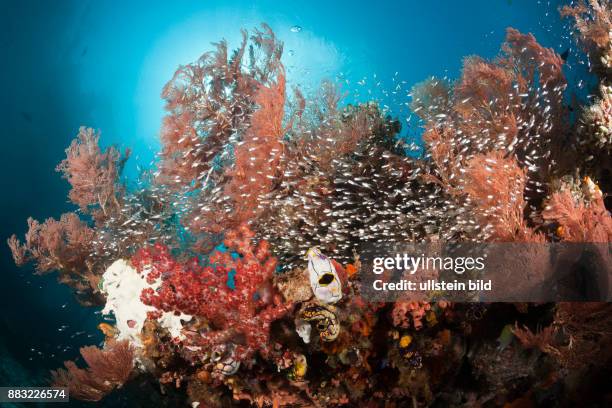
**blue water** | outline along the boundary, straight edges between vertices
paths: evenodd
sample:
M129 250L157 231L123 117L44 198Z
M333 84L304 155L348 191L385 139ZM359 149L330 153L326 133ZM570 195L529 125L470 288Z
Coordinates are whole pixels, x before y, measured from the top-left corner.
M311 91L321 79L341 77L351 98L368 99L367 88L377 94L374 76L387 84L394 76L410 85L432 75L458 77L463 57L474 54L492 58L498 51L508 25L534 34L539 42L562 53L570 43L557 12L558 2L527 0L429 1L243 1L133 1L123 6L118 2L70 1L4 1L0 1L0 109L2 214L0 232L2 240L14 232L23 234L28 216L43 219L73 209L66 201L68 186L53 169L62 158L66 147L82 124L102 130L103 143L132 147L134 159L127 170L129 175L150 164L159 145L156 135L163 112L160 90L179 64L190 62L223 36L236 46L240 27L251 28L265 20L285 43L285 61L289 82ZM81 307L74 301L68 289L57 284L53 275L33 277L31 268L16 269L5 245L1 245L0 298L0 385L41 384L50 370L77 356L79 346L101 342L102 337L95 327L101 320L94 310ZM358 82L365 77L367 81L360 92ZM400 106L389 106L401 115Z

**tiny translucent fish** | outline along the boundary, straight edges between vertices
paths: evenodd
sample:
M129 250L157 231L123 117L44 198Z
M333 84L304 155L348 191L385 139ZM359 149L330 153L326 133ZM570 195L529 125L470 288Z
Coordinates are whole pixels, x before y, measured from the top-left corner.
M294 33L298 33L302 31L302 27L298 25L295 25L291 27L290 31Z

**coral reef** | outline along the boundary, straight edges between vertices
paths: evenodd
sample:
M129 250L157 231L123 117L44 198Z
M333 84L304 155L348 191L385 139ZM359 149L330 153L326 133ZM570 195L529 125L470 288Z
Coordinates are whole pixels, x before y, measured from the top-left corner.
M157 382L163 396L179 393L192 406L220 407L237 405L276 406L535 406L560 397L570 406L579 402L580 375L604 376L610 363L611 311L606 303L512 304L453 303L436 298L418 301L374 302L361 293L359 283L363 273L359 250L373 244L465 242L609 244L612 239L612 220L605 201L610 189L601 166L589 164L584 152L600 151L602 162L609 161L610 99L605 77L600 75L601 95L574 124L563 99L567 86L561 55L538 44L534 36L509 28L499 56L491 61L475 56L465 59L461 76L455 83L431 77L413 88L411 109L422 119L424 154L420 157L408 154L398 121L386 116L376 103L347 104L335 83L324 82L316 95L307 97L297 90L289 97L281 58L283 45L265 24L250 37L244 30L239 48L230 54L224 40L194 63L182 66L163 90L167 113L162 125L162 153L156 169L133 190L120 177L125 158L116 148L100 149L98 133L83 127L58 168L71 185L69 198L85 217L72 213L41 223L30 219L24 244L14 236L7 241L18 264L33 262L39 274L57 270L60 280L73 286L82 299L101 305L114 322L99 325L106 338L104 348L86 347L81 352L90 368L83 369L70 362L54 373L54 383L70 387L72 396L94 402L126 382L131 374ZM595 0L562 12L574 18L587 52L601 61L610 44L608 5ZM541 251L532 250L543 275L550 262ZM518 259L509 279L518 278L527 259ZM610 263L610 255L600 250L597 259Z

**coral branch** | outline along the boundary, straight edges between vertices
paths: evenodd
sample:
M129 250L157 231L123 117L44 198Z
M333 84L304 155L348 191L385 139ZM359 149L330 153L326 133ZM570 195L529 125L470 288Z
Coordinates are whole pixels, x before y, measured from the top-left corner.
M505 157L499 152L492 152L485 155L477 155L468 161L465 171L465 177L462 181L462 189L468 196L474 206L475 215L483 229L484 236L492 240L504 242L531 241L543 241L543 237L536 234L527 226L524 217L523 210L525 205L523 195L526 177L526 172L520 168L514 159Z
M536 348L545 353L555 353L558 351L552 346L555 329L553 326L549 326L534 334L528 327L519 328L517 323L512 331L513 333L525 348Z
M111 341L106 344L104 349L100 349L94 346L84 347L80 350L82 355L88 366L86 369L78 368L74 362L70 361L65 362L65 369L60 369L52 372L54 386L69 388L71 397L86 401L98 401L115 388L120 387L127 381L132 371L134 353L128 341L117 342Z
M566 188L554 193L547 202L542 215L544 219L550 222L555 222L558 224L557 233L563 240L571 242L596 242L601 243L608 242L612 242L612 217L605 207L602 195L600 191L594 190L591 201L573 197L571 190Z
M62 172L72 187L69 193L70 200L81 208L81 210L87 213L91 212L94 218L106 219L119 210L120 206L118 201L120 190L118 178L123 165L129 154L128 149L123 157L115 148L111 147L102 152L98 144L100 136L90 128L81 127L77 137L66 150L66 158L57 167L57 171Z
M93 276L92 263L89 257L93 251L94 230L90 228L73 213L66 213L61 216L60 220L49 218L42 224L32 218L28 219L28 231L25 236L25 243L23 244L13 235L8 241L16 263L21 264L28 262L33 262L38 273L45 273L56 270L60 272L60 280L78 289L93 289L97 283Z
M612 6L608 0L589 0L588 3L583 0L579 0L575 6L565 6L561 8L561 15L565 17L570 17L574 19L574 24L580 35L579 36L580 43L590 58L595 68L595 71L607 76L608 81L612 76Z

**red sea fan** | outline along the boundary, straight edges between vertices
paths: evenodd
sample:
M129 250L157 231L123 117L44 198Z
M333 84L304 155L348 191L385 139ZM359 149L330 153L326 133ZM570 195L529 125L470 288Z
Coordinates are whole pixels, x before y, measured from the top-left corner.
M102 152L98 144L99 136L93 129L81 127L77 137L66 150L66 158L57 167L57 171L61 171L72 187L69 193L70 200L81 208L81 210L87 213L91 211L95 218L109 218L111 214L118 212L120 208L118 197L120 189L118 179L123 164L129 155L129 150L122 156L115 148L111 147Z
M167 200L168 194L159 190L127 192L119 174L130 151L122 156L113 146L103 151L99 145L99 135L89 128L81 127L78 135L66 151L66 157L57 167L72 186L68 197L87 215L82 219L74 212L63 214L59 221L51 218L42 223L30 218L28 222L29 228L23 244L14 235L7 241L17 265L33 262L38 273L58 271L60 281L76 289L79 300L85 304L104 301L97 287L103 272L114 260L131 255L135 249L152 240L161 238L165 232L174 229L165 221L169 218ZM93 223L86 220L93 219Z
M515 153L522 166L534 165L544 159L550 149L548 136L560 129L559 115L563 110L563 92L565 88L565 80L561 68L564 61L552 50L540 46L531 34L522 34L513 29L508 29L506 40L502 48L503 52L496 61L488 61L478 57L470 57L465 60L461 78L452 90L444 91L440 85L432 86L437 80L429 80L417 86L413 93L419 99L412 102L413 109L427 121L424 139L438 151L437 157L433 157L438 167L450 175L449 166L460 166L473 155L493 150L504 150L509 153ZM453 152L457 158L447 157L440 154L445 151ZM433 137L431 132L442 134L445 138ZM440 147L440 143L450 144L445 148ZM423 106L432 102L435 106Z
M229 58L226 41L216 44L216 52L204 54L197 62L179 68L174 77L165 87L162 95L166 99L168 114L164 120L162 135L162 160L157 181L173 189L200 190L186 201L184 222L194 234L218 233L237 227L240 223L251 220L260 212L263 197L269 192L279 171L278 167L283 149L280 141L284 134L282 126L285 101L285 75L280 59L283 45L265 23L262 30L255 30L249 41L245 31L241 45Z
M37 273L45 273L55 270L59 271L59 279L78 289L93 288L98 281L94 278L89 257L93 250L94 230L90 228L73 213L62 214L60 220L49 218L42 224L31 218L27 219L29 228L23 244L14 235L7 241L18 266L27 262L34 262Z
M265 356L270 350L269 332L271 323L289 311L292 305L283 303L280 296L272 292L270 284L276 265L276 260L270 255L267 244L264 240L254 247L251 241L253 234L245 225L227 233L225 243L231 251L234 251L240 255L237 259L228 253L215 252L210 257L211 266L201 267L196 259L184 265L176 262L165 247L158 245L152 248L139 251L132 260L136 267L152 281L163 275L161 286L157 291L144 290L141 296L143 302L166 312L180 312L207 319L212 325L211 331L190 335L187 341L199 346L208 347L219 344L234 343L236 347L236 358L242 360L252 356L257 350ZM235 290L227 286L227 275L230 270L234 270Z
M228 59L227 43L223 41L216 44L216 51L203 54L195 63L179 67L174 76L165 86L161 95L166 101L166 109L169 113L164 119L162 127L161 138L163 145L160 181L178 186L188 185L211 168L213 159L223 152L232 132L232 126L244 128L250 108L250 98L255 91L256 85L242 72L242 60L247 43L247 35L243 30L241 47Z
M552 87L565 84L565 78L562 71L563 61L561 57L552 49L541 46L532 34L522 34L518 30L511 28L507 29L506 41L502 47L505 55L500 61L500 64L514 71L514 74L519 86L537 85L542 86L546 85ZM528 90L526 87L521 90Z
M250 127L245 133L242 142L237 145L234 152L235 162L233 166L227 173L229 180L224 188L224 196L230 200L229 207L232 211L224 211L226 220L222 223L227 227L235 226L253 219L263 210L262 201L272 189L279 172L279 165L283 149L282 138L284 134L282 123L284 115L285 95L285 76L281 66L276 81L269 86L261 86L254 98L259 108L252 114ZM218 217L218 212L213 216Z
M70 396L85 401L98 401L114 389L121 386L128 380L133 368L134 352L128 341L112 341L107 343L103 349L91 346L81 348L80 352L88 366L87 368L78 368L74 362L68 361L64 363L66 368L52 371L53 386L69 388Z
M543 241L544 237L534 233L526 224L524 217L525 202L523 197L526 178L526 172L518 166L515 159L505 157L501 152L491 152L487 154L474 156L468 163L465 172L462 188L469 198L480 224L485 226L483 232L485 237L490 240L506 242L529 241Z
M612 69L612 5L609 0L589 0L588 3L583 0L579 0L575 6L565 6L561 8L561 15L565 17L572 17L576 28L580 35L579 39L582 46L589 56L592 64L594 65L596 71L600 71L607 74L609 79Z
M216 51L203 54L197 62L179 67L173 78L164 88L162 96L167 102L166 109L169 113L164 120L161 136L163 144L161 170L159 181L174 187L188 187L196 180L201 184L210 171L214 170L214 161L225 164L230 161L231 147L236 141L236 137L243 133L249 126L250 117L256 106L255 98L262 86L269 85L278 72L283 44L277 41L271 29L264 23L262 31L256 30L251 39L254 46L247 47L248 39L246 31L242 32L242 42L229 58L227 44L224 40L216 44ZM248 48L249 54L245 58L245 52Z
M563 240L571 242L594 242L599 243L612 242L612 218L605 207L601 192L596 191L592 200L586 201L581 200L574 197L570 189L565 189L561 191L553 193L546 205L542 215L545 220L551 222L555 222L558 224L557 233Z
M430 79L414 87L412 109L426 121L423 138L429 153L428 166L421 179L439 185L444 195L450 196L453 208L457 209L452 221L453 237L502 240L543 240L527 227L525 220L541 203L545 191L542 187L549 179L552 172L552 157L558 157L560 141L552 137L562 132L565 125L564 119L563 95L566 85L562 70L563 60L552 50L540 46L531 34L523 34L513 29L508 29L502 52L496 60L490 61L477 57L470 57L465 60L461 78L453 87L436 79ZM500 173L488 178L486 169L495 167ZM499 161L500 166L490 166L487 161ZM502 218L497 217L496 210L503 210Z
M548 136L559 129L558 119L563 109L563 91L565 87L565 80L562 70L563 61L553 50L540 46L531 34L523 34L510 27L507 32L506 41L502 47L503 53L495 62L489 62L476 57L466 59L461 80L454 90L455 111L459 113L458 130L470 140L465 144L475 151L482 151L490 149L503 150L516 153L521 164L534 163L542 160L549 148Z

